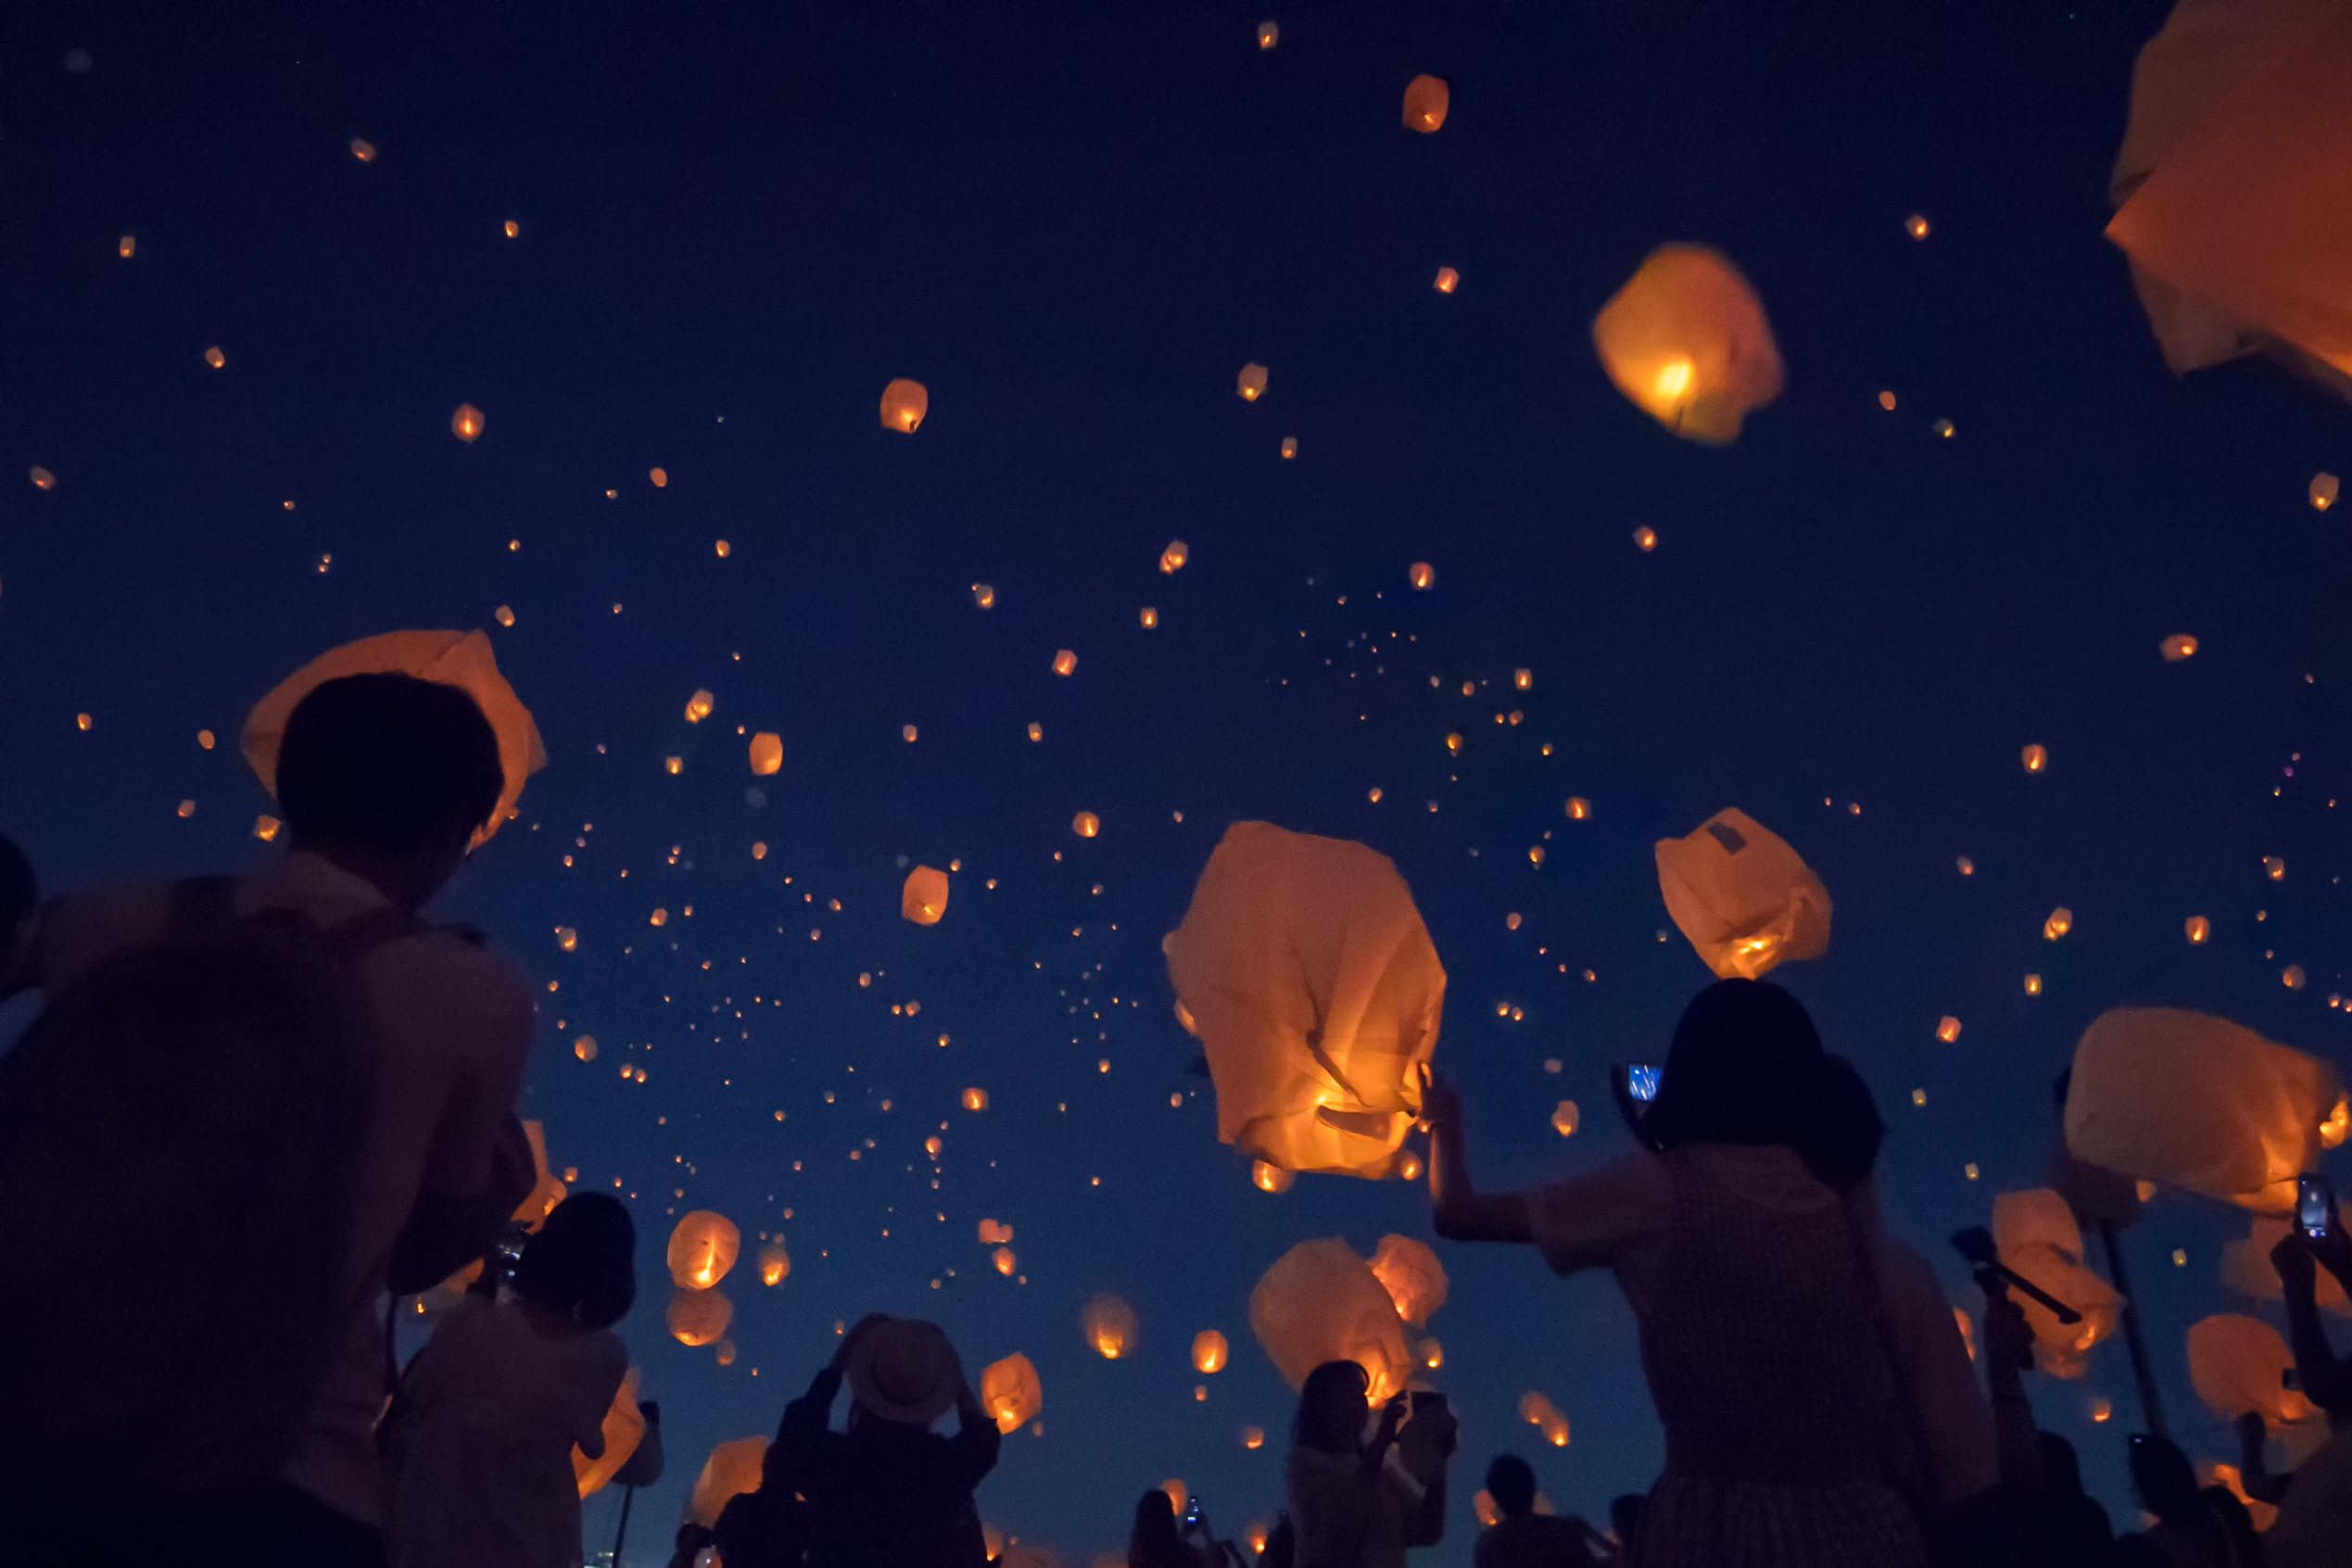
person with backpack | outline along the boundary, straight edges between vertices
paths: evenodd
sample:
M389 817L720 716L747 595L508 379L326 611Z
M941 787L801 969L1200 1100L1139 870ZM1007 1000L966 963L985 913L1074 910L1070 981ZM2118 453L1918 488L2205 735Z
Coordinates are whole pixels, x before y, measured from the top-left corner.
M462 934L428 928L416 913L457 871L512 785L497 732L467 689L400 674L370 672L316 683L287 715L273 774L290 852L255 876L132 887L60 900L47 908L10 984L42 988L46 1008L0 1066L0 1535L17 1562L82 1565L225 1560L252 1567L355 1568L385 1562L383 1479L373 1430L386 1397L385 1293L421 1290L485 1252L533 1182L529 1148L512 1112L533 1024L531 990L515 967Z
M609 1195L586 1192L562 1201L523 1249L512 1280L511 1299L470 1293L443 1321L405 1374L387 1425L396 1481L388 1530L392 1568L580 1568L583 1557L579 1497L571 1455L575 1446L592 1461L604 1453L603 1421L627 1372L628 1348L613 1329L634 1303L635 1228L626 1205Z

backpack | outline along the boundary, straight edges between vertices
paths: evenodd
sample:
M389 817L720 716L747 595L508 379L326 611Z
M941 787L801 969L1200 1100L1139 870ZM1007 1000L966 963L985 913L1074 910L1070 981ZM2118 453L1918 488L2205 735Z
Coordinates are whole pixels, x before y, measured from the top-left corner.
M370 1101L372 1007L356 967L376 946L428 929L413 914L385 907L327 930L296 909L234 917L231 879L210 877L175 886L163 936L114 955L49 1001L0 1066L0 1389L6 1390L0 1461L8 1483L102 1475L160 1493L193 1494L269 1480L286 1461L340 1330L359 1305L345 1233Z

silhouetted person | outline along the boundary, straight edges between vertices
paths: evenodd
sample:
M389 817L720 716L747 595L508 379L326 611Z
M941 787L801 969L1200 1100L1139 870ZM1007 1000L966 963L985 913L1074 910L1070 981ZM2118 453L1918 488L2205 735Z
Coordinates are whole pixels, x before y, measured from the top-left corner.
M2331 1199L2327 1238L2315 1240L2294 1229L2271 1252L2282 1283L2298 1378L2307 1396L2327 1414L2332 1435L2303 1462L2290 1478L2276 1523L2262 1539L2269 1568L2316 1568L2343 1562L2347 1541L2352 1541L2352 1365L2333 1353L2319 1311L2316 1268L2324 1267L2346 1287L2352 1288L2352 1245Z
M2045 1431L2038 1434L2044 1491L2027 1560L2032 1568L2066 1568L2072 1564L2096 1564L2103 1561L2114 1540L2113 1526L2105 1506L2086 1493L2080 1477L2079 1459L2071 1444L2060 1435Z
M1172 1499L1166 1490L1155 1487L1142 1495L1136 1507L1128 1550L1128 1568L1216 1568L1223 1560L1221 1552L1207 1541L1206 1523L1179 1524ZM1186 1538L1188 1534L1203 1536L1199 1543Z
M1445 1461L1453 1449L1455 1420L1440 1403L1417 1415L1402 1395L1382 1406L1375 1424L1368 1404L1369 1382L1363 1367L1350 1360L1323 1363L1310 1372L1303 1386L1285 1476L1296 1568L1400 1568L1408 1547L1435 1545L1442 1538L1446 1496ZM1423 1432L1412 1443L1412 1458L1398 1435L1410 1413Z
M2147 1530L2122 1538L2117 1545L2117 1561L2126 1563L2162 1563L2167 1568L2256 1568L2241 1559L2228 1523L2198 1486L2193 1466L2178 1446L2164 1438L2135 1433L2130 1443L2130 1468L2135 1493L2143 1508L2157 1520Z
M809 1568L895 1568L916 1562L943 1568L980 1568L986 1561L985 1543L973 1493L997 1462L1000 1431L966 1382L960 1359L942 1332L933 1323L875 1315L855 1325L803 1397L787 1405L776 1440L764 1459L761 1492L806 1498L806 1512L794 1527L805 1528ZM829 1430L830 1406L846 1380L853 1398L845 1432ZM958 1430L952 1438L929 1430L951 1408L959 1415Z
M422 1289L484 1252L531 1185L531 1158L511 1110L534 1018L530 989L512 967L465 938L425 927L415 913L456 872L505 783L495 733L463 690L393 674L325 681L301 700L285 725L275 780L290 850L255 876L132 887L54 903L10 983L42 987L47 1010L0 1065L0 1257L44 1258L40 1270L0 1271L0 1387L9 1407L0 1460L0 1534L23 1561L44 1562L46 1524L73 1521L64 1561L185 1562L194 1549L256 1568L381 1563L384 1486L373 1429L385 1396L384 1293Z
M0 995L19 988L7 982L31 942L39 909L38 883L32 866L19 845L6 836L0 836Z
M1646 1568L1716 1568L1726 1562L1769 1568L1904 1568L1927 1560L1921 1515L1991 1493L1999 1481L1990 1416L1942 1292L1924 1260L1881 1231L1867 1183L1884 1132L1865 1083L1849 1064L1827 1055L1802 1005L1777 985L1735 979L1701 991L1678 1022L1655 1097L1634 1128L1645 1148L1585 1175L1523 1194L1479 1195L1470 1184L1458 1098L1434 1081L1425 1098L1435 1230L1452 1239L1535 1243L1557 1273L1604 1266L1613 1271L1638 1322L1644 1371L1666 1435L1666 1467L1645 1509L1638 1562Z
M634 1303L635 1231L627 1208L611 1195L588 1191L561 1201L523 1250L512 1277L511 1301L470 1293L445 1317L405 1375L389 1425L397 1479L388 1533L393 1568L578 1568L583 1557L578 1488L571 1456L575 1446L592 1461L604 1455L603 1423L627 1372L628 1347L612 1330Z
M1536 1479L1530 1464L1515 1455L1504 1454L1490 1462L1485 1486L1501 1518L1477 1536L1473 1557L1476 1568L1586 1568L1609 1556L1609 1544L1581 1518L1536 1513Z
M1638 1561L1637 1553L1642 1517L1648 1498L1645 1494L1622 1494L1612 1499L1610 1511L1612 1531L1616 1537L1620 1555L1627 1563Z

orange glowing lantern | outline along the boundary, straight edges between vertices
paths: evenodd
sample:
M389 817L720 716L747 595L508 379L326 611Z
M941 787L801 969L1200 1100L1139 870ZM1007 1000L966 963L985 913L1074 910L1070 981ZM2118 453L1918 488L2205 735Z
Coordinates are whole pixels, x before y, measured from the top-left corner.
M29 471L30 481L36 489L46 492L55 488L57 484L56 477L52 472L37 464L32 466Z
M2228 1286L2256 1300L2277 1302L2283 1299L2283 1285L2271 1258L2272 1251L2290 1231L2290 1222L2284 1219L2255 1215L2250 1218L2249 1234L2225 1244L2220 1276ZM2324 1267L2315 1271L2318 1304L2341 1316L2352 1317L2352 1301L2342 1283Z
M2031 773L2040 773L2045 771L2048 758L2046 749L2039 744L2029 744L2022 749L2021 759L2025 771Z
M1018 1255L1010 1246L999 1246L992 1253L992 1263L1000 1275L1010 1277L1016 1273L1018 1267Z
M1096 837L1100 828L1099 818L1092 812L1081 811L1072 819L1072 829L1079 837L1090 839Z
M1962 1032L1962 1023L1957 1018L1947 1015L1941 1019L1936 1031L1937 1038L1944 1043L1954 1043Z
M493 611L493 619L503 627L510 628L514 626L516 618L510 605L501 604Z
M1393 1233L1383 1236L1368 1267L1388 1295L1399 1318L1410 1326L1420 1328L1448 1299L1449 1283L1444 1269L1432 1249L1418 1240Z
M732 1317L732 1306L727 1297L716 1289L675 1291L664 1319L671 1334L681 1344L695 1348L714 1344L724 1336Z
M1759 978L1786 959L1809 959L1825 953L1831 934L1832 903L1822 883L1789 845L1735 808L1722 811L1685 839L1657 841L1654 851L1661 889L1670 916L1704 962L1721 978Z
M1261 50L1272 49L1279 40L1279 25L1274 20L1269 19L1260 22L1258 26L1257 32L1258 44Z
M1286 436L1282 439L1280 447L1280 455L1286 460L1295 459L1298 449L1297 439L1294 436Z
M1173 539L1163 550L1159 563L1160 570L1165 574L1172 574L1180 570L1189 562L1189 550L1186 542L1182 539Z
M1295 1173L1260 1158L1252 1163L1252 1181L1254 1185L1266 1193L1278 1195L1288 1191L1295 1182Z
M2342 1143L2347 1119L2347 1102L2333 1069L2316 1057L2270 1043L2249 1030L2217 1018L2169 1008L2118 1008L2096 1018L2078 1044L2065 1117L2067 1145L2075 1157L2090 1165L2232 1202L2259 1213L2286 1214L2295 1198L2295 1175L2314 1169L2320 1149Z
M2073 1214L2060 1195L2050 1188L1996 1195L1992 1228L2004 1262L2079 1312L2083 1320L2075 1325L2062 1325L2052 1311L2029 1298L2018 1297L2033 1336L2037 1364L2047 1373L2063 1378L2080 1378L2087 1370L2087 1353L2097 1344L2112 1336L2119 1321L2121 1299L2103 1278L2084 1266L2081 1237Z
M2046 940L2055 942L2071 931L2072 917L2070 909L2061 906L2054 909L2045 920L2043 931Z
M1136 1313L1124 1300L1109 1293L1099 1293L1089 1299L1081 1311L1081 1324L1086 1343L1106 1359L1119 1359L1133 1347L1138 1327Z
M574 1053L576 1058L583 1062L593 1062L601 1052L598 1043L592 1035L584 1034L575 1039Z
M2262 1321L2234 1313L2206 1317L2188 1330L2187 1352L2193 1384L2198 1395L2217 1417L2231 1423L2248 1412L2260 1415L2268 1430L2275 1435L2291 1424L2312 1421L2316 1410L2305 1394L2283 1386L2282 1373L2295 1365L2293 1354L2277 1330Z
M217 345L207 348L204 352L203 357L208 365L217 370L225 367L225 353Z
M375 146L364 138L353 137L348 144L349 150L355 158L363 163L372 162L377 155Z
M1294 833L1259 821L1230 828L1202 874L1184 920L1161 944L1182 1005L1203 1045L1217 1093L1220 1139L1287 1171L1320 1170L1385 1177L1422 1106L1421 1068L1435 1051L1446 978L1409 889L1389 860L1359 843Z
M978 608L985 610L993 608L995 601L995 593L992 584L975 583L971 585L970 591Z
M451 432L461 440L471 443L481 435L485 426L485 418L481 411L469 403L461 403L451 417Z
M694 1484L689 1506L689 1518L707 1529L714 1525L728 1501L735 1497L758 1490L762 1481L763 1461L770 1439L755 1436L720 1444L714 1449Z
M1042 1384L1035 1367L1024 1354L1015 1353L984 1368L980 1386L980 1405L996 1422L1000 1434L1009 1435L1042 1413Z
M1612 379L1625 396L1671 431L1688 439L1714 445L1736 441L1747 412L1776 401L1784 385L1782 362L1759 299L1739 270L1714 250L1670 244L1654 252L1595 318L1592 330L1598 351Z
M785 1243L779 1237L763 1246L757 1256L762 1283L771 1287L781 1283L790 1273L790 1261Z
M902 917L909 921L926 926L938 924L949 903L949 880L946 874L935 868L918 865L908 873L902 889Z
M1198 1372L1212 1375L1223 1369L1227 1363L1229 1352L1228 1341L1220 1332L1214 1330L1203 1330L1195 1337L1192 1348L1192 1364Z
M1409 566L1409 581L1414 589L1426 590L1433 587L1435 578L1434 567L1426 562L1417 562Z
M135 235L125 234L120 237L118 244L118 254L120 259L131 259L135 255L136 244Z
M780 735L775 732L758 732L752 736L749 748L749 762L752 773L760 777L773 776L780 771L783 759L783 746Z
M1591 805L1588 800L1581 797L1571 797L1566 803L1566 816L1573 820L1587 820L1591 815Z
M1077 655L1071 651L1064 649L1056 651L1052 663L1053 671L1057 675L1066 677L1073 674L1078 663Z
M1237 376L1237 393L1246 401L1254 401L1263 395L1268 386L1268 371L1266 366L1253 361L1243 366Z
M578 1495L583 1500L604 1487L635 1453L645 1435L647 1423L635 1397L641 1379L639 1368L629 1368L601 1424L604 1448L601 1457L591 1461L576 1445L570 1456Z
M1459 274L1456 269L1449 266L1441 266L1436 272L1434 286L1438 293L1450 294L1455 292L1459 283Z
M880 422L884 428L901 433L911 434L917 430L928 412L928 391L922 383L902 378L890 381L882 394L879 406Z
M1278 1259L1260 1280L1252 1293L1249 1314L1254 1335L1295 1390L1316 1366L1338 1359L1356 1360L1369 1375L1371 1402L1379 1405L1401 1391L1411 1374L1411 1362L1394 1300L1368 1265L1342 1239L1301 1241Z
M264 841L273 841L283 825L279 819L266 814L257 816L253 836Z
M989 1099L987 1092L982 1088L973 1087L962 1091L962 1106L967 1111L984 1111L988 1108Z
M2340 494L2340 480L2333 472L2321 472L2315 474L2309 483L2308 493L2310 504L2315 510L2326 511L2335 503Z
M665 468L656 466L649 470L649 480L656 488L666 487L670 479Z
M706 689L697 689L690 697L684 709L684 715L688 723L698 723L709 716L714 710L714 701L713 693Z
M2194 916L2186 919L2184 926L2187 941L2193 945L2201 945L2207 942L2210 932L2210 924L2207 917Z
M1562 1100L1558 1103L1550 1119L1550 1123L1558 1134L1563 1137L1572 1136L1577 1132L1580 1124L1580 1114L1577 1103L1573 1100Z
M665 1258L675 1284L687 1290L706 1290L715 1285L730 1271L740 1253L740 1236L737 1226L723 1215L708 1210L695 1210L683 1217L672 1233Z
M1144 629L1154 629L1158 626L1157 609L1146 605L1140 610L1140 623Z
M1447 81L1425 74L1415 76L1407 87L1403 98L1402 120L1407 129L1433 134L1444 125L1449 107L1449 89Z
M2195 637L2184 634L2176 634L2165 639L2161 645L2162 657L2169 662L2180 662L2194 655L2198 648L2198 640Z

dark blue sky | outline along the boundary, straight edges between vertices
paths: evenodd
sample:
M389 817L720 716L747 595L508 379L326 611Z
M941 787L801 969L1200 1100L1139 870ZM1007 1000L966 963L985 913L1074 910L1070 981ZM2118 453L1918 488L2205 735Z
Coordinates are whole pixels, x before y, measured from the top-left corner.
M1232 1530L1276 1500L1286 1393L1246 1332L1249 1286L1296 1239L1428 1233L1417 1190L1320 1177L1270 1198L1221 1145L1157 954L1223 826L1247 816L1371 842L1409 877L1451 979L1438 1063L1464 1087L1486 1182L1532 1182L1623 1150L1601 1076L1610 1059L1652 1056L1704 970L1666 924L1650 844L1735 803L1796 843L1838 900L1830 955L1783 974L1879 1090L1889 1212L1972 1304L1941 1237L2041 1177L2049 1081L2091 1018L2123 1000L2200 1006L2342 1060L2344 694L2344 524L2304 502L2315 470L2352 471L2346 411L2255 362L2171 379L2101 228L2132 58L2161 5L1284 4L1279 48L1256 48L1257 9L1189 6L689 4L360 8L19 5L0 18L0 811L55 886L257 862L260 793L230 740L260 693L324 646L394 626L484 626L546 735L551 764L449 900L551 982L526 1095L561 1166L638 1195L644 1292L628 1337L670 1420L671 1479L643 1501L632 1561L661 1562L684 1489L714 1442L767 1430L850 1318L875 1309L939 1318L972 1367L1021 1349L1043 1373L1044 1435L1008 1439L983 1516L1077 1562L1118 1543L1142 1488L1182 1475ZM1531 1253L1442 1246L1455 1295L1433 1323L1467 1428L1446 1562L1467 1562L1476 1476L1503 1446L1531 1454L1552 1498L1592 1512L1653 1476L1662 1448L1612 1283L1552 1281ZM1719 246L1754 282L1789 365L1789 392L1726 451L1678 443L1616 395L1592 357L1589 317L1658 243ZM2186 1325L2227 1309L2218 1254L2241 1220L2169 1197L2131 1240L2174 1423L2200 1459L2229 1452L2186 1383ZM773 1291L737 1272L734 1367L665 1337L661 1242L689 1206L788 1236L795 1272ZM2130 1372L2110 1347L2083 1383L2033 1386L2119 1516ZM1137 1353L1110 1364L1080 1343L1080 1304L1109 1288L1140 1311ZM898 919L901 858L964 866L937 929ZM930 414L912 439L879 428L875 403L892 376L926 382ZM1434 137L1397 122L1406 81L1448 78L1452 115ZM782 733L788 760L755 808L736 725ZM1540 1453L1514 1405L1532 1387L1571 1415L1574 1445ZM1014 1223L1026 1284L997 1277L974 1235L983 1216ZM1235 1347L1199 1403L1185 1348L1208 1326ZM488 418L471 447L448 433L461 400ZM1271 368L1262 400L1233 395L1245 360ZM1565 1144L1547 1120L1563 1095L1587 1113Z

